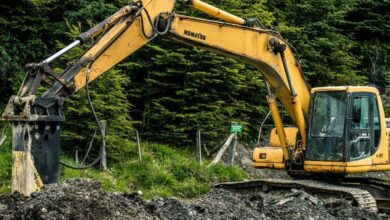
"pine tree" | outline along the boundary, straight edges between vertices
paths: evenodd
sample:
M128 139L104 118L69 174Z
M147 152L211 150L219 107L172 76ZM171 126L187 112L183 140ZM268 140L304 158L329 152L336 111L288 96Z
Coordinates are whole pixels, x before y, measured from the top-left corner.
M128 78L124 76L117 70L111 70L103 76L90 84L90 95L94 107L97 113L99 120L107 120L107 133L106 140L108 155L109 159L120 160L124 153L129 151L135 146L127 140L134 137L131 119L129 113L131 106L127 100L125 86L129 84ZM98 132L95 137L94 154L99 148L100 138L96 123L88 103L85 88L66 101L64 107L64 112L67 120L64 123L62 135L62 148L65 152L74 153L74 150L79 149L82 156L87 151L89 141L93 138L93 133Z
M103 76L89 84L89 94L97 114L98 120L107 120L106 142L109 159L116 160L121 160L124 153L134 148L134 144L128 140L134 137L131 117L129 112L133 106L127 101L127 90L124 88L130 84L130 80L120 71L114 68L104 74ZM73 153L77 149L81 151L81 155L85 155L90 139L95 138L95 144L92 152L92 156L96 155L99 148L100 141L100 137L94 117L87 100L86 90L82 89L65 101L64 109L64 113L67 119L64 124L62 135L62 149L66 152ZM99 21L89 20L82 20L73 24L68 20L67 22L69 30L65 33L72 39L76 38L80 33L84 25L91 25ZM74 49L63 56L58 63L62 65L78 58L88 46L83 46ZM82 12L97 11L92 8L102 9L100 13L106 13L106 9L112 6L103 7L93 2L82 6L87 9L82 9L75 14ZM57 48L63 48L65 45L57 40ZM55 69L60 72L61 68ZM97 135L93 137L95 131Z
M338 85L358 85L366 82L366 77L359 74L359 61L353 53L355 42L351 39L344 35L339 27L345 21L345 16L353 7L352 1L320 0L304 0L300 1L269 1L268 5L271 10L274 11L277 18L276 24L284 37L288 39L297 50L300 56L304 74L308 81L313 86Z
M197 130L202 130L203 138L209 144L213 146L225 138L231 121L243 122L246 126L245 135L254 135L259 122L268 110L265 100L264 84L260 73L252 67L236 60L218 55L195 48L176 43L161 37L132 57L121 66L131 79L133 83L129 89L129 97L136 109L131 115L134 119L142 122L141 130L149 135L150 139L182 145L192 144L195 140L195 134ZM268 25L272 23L272 17L264 8L263 1L254 1L250 2L222 0L210 2L215 5L243 17L258 17L262 23ZM176 9L180 13L193 16L206 17L202 12L186 8L182 5Z
M378 1L367 0L363 1L357 1L354 9L347 14L346 22L344 24L344 33L358 42L353 52L358 56L361 63L360 67L361 71L361 74L367 76L369 83L375 84L381 88L384 91L390 82L390 32L388 31L390 28L390 2L382 0Z

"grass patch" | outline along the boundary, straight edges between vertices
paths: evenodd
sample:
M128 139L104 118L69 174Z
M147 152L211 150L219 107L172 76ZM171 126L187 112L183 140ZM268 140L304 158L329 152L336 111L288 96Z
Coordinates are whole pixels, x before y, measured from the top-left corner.
M5 142L0 147L0 194L10 193L10 185L12 166L12 147L11 136L12 138L11 130L10 126L7 126L4 133L6 136ZM4 125L3 123L0 123L0 139L2 135L2 129Z
M130 192L137 191L142 191L145 198L149 198L153 196L173 196L183 198L193 198L206 193L212 184L223 181L238 181L249 177L239 168L234 166L228 167L221 165L217 165L207 168L207 165L200 165L193 154L181 149L174 149L165 145L148 143L143 145L143 162L140 163L137 156L133 154L127 158L123 158L122 161L114 164L109 164L110 172L101 172L95 169L79 170L74 170L67 168L62 168L61 181L70 178L88 178L97 180L101 182L104 189L108 191ZM66 163L73 162L67 158Z
M149 143L144 143L142 147L143 151L143 163L139 162L135 147L132 152L125 153L121 161L109 163L109 172L102 172L97 169L75 170L61 166L61 182L70 178L86 178L100 181L104 190L108 191L127 192L142 191L145 198L149 198L153 196L173 196L181 198L194 198L207 192L210 185L222 181L235 181L242 180L249 177L239 168L234 166L228 167L221 165L215 165L208 168L207 162L203 165L199 164L195 155L187 151L180 149L174 149L165 145ZM7 141L0 148L0 194L10 193L11 167L12 152L11 147L11 138L10 128L7 131ZM76 165L72 159L64 157L61 159L68 164Z

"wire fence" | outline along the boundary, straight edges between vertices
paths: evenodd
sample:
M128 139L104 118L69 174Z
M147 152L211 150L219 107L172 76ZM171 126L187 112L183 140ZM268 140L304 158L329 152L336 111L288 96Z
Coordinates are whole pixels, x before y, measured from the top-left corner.
M225 131L216 132L215 130L211 130L201 129L196 131L180 132L171 132L163 131L159 132L151 131L140 131L135 130L128 132L128 137L122 137L124 141L134 145L131 149L127 148L125 151L120 153L122 158L134 157L137 153L141 162L142 160L142 151L141 146L146 146L153 143L164 144L170 144L175 142L179 142L180 147L188 152L198 158L201 164L203 158L212 156L214 154L223 146L230 134L229 129L231 122L222 122L221 125L226 128ZM66 155L80 163L86 156L85 165L101 156L100 141L101 137L97 136L92 137L85 137L85 146L78 146L71 149L71 148L64 146L61 147L61 154ZM10 124L0 124L0 151L4 152L7 151L11 151L9 144L4 144L7 139L7 143L9 143L9 137L7 135L10 131ZM275 126L268 124L262 124L263 130L268 130ZM71 140L73 138L65 135L65 137ZM264 135L268 133L267 131L263 131ZM111 148L108 144L107 149ZM92 145L92 147L88 147L88 145ZM90 153L88 148L91 148ZM93 140L88 141L91 138ZM108 155L110 158L112 155ZM109 152L112 153L111 149Z
M148 131L142 132L135 130L128 133L128 137L123 140L130 142L135 146L120 153L121 157L126 158L135 157L138 153L139 161L142 161L142 154L144 150L141 146L145 147L146 146L155 143L164 144L162 140L170 139L171 141L177 139L185 139L187 144L181 147L191 154L198 158L201 163L204 158L213 156L224 145L228 138L230 133L226 128L226 132L222 132L216 135L211 130L212 136L208 136L209 132L202 130L186 132L152 132ZM74 149L66 149L62 150L62 154L65 154L79 162L82 157L83 159L88 152L87 147L81 147ZM99 155L99 142L95 141L91 155L87 157L87 161L91 161ZM269 132L274 126L269 124L262 124L262 139L265 140L263 136L267 136ZM108 158L113 155L108 154ZM254 139L254 143L258 140ZM261 142L265 144L265 141ZM108 144L108 150L110 147Z

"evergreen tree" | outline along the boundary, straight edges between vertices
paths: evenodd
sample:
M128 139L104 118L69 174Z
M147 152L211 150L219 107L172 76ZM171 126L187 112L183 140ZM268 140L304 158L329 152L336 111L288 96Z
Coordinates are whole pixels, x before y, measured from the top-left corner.
M361 64L360 67L361 74L367 76L368 82L379 86L384 92L390 81L390 31L390 2L383 0L376 1L368 0L364 1L358 1L353 9L347 15L346 21L343 26L344 33L357 41L356 47L354 48L354 52L359 59Z
M127 90L124 88L130 84L129 78L114 68L104 74L103 76L89 84L89 94L97 114L98 120L107 120L106 142L109 159L119 160L123 157L123 153L135 147L133 143L128 141L129 138L134 137L132 123L129 112L132 106L127 99ZM81 150L81 155L85 154L88 147L89 140L95 138L95 145L91 155L96 155L99 148L100 135L92 112L89 106L85 89L84 88L65 101L64 109L64 113L67 119L64 124L62 135L62 148L66 152L72 152L76 149ZM83 24L88 24L92 25L98 21L80 21L75 24L71 24L68 20L69 30L65 33L72 39L76 38L80 33ZM67 63L78 58L88 46L82 46L75 49L63 56L58 63ZM92 2L91 5L87 4L83 6L91 10L85 10L81 9L80 11L96 11L90 8L105 8ZM62 48L66 45L57 41L57 48ZM61 72L61 68L57 68L57 72ZM98 135L93 137L94 132ZM106 9L100 12L105 13ZM108 4L107 8L111 7Z
M144 48L122 65L123 71L128 73L133 83L129 89L129 98L135 106L136 110L131 114L134 119L142 121L141 129L147 134L151 134L150 139L187 145L195 141L195 132L202 129L203 139L207 140L207 144L214 145L221 141L227 135L229 126L231 121L243 122L246 126L245 135L254 134L257 129L258 123L268 110L265 100L264 84L260 73L252 67L239 61L173 42L161 37L152 44ZM258 17L263 24L271 24L272 16L264 10L263 1L255 1L249 2L224 0L222 1L213 1L212 4L244 17ZM203 13L180 6L176 9L182 14L205 17Z
M129 113L131 106L127 100L125 87L129 82L128 78L115 69L109 71L103 76L90 84L90 95L94 107L97 113L99 120L107 120L106 142L109 159L119 160L123 158L123 154L134 148L134 144L127 139L134 137L131 119ZM82 156L87 150L89 141L93 138L93 134L96 133L94 141L93 155L96 155L100 145L100 135L92 113L87 100L85 89L83 89L66 101L64 107L64 112L67 120L64 123L61 142L62 148L65 152L74 153L74 149L79 149Z
M269 1L268 4L270 10L274 11L277 18L277 23L275 23L283 36L291 42L297 50L301 60L303 72L309 83L313 86L338 85L357 85L365 82L366 78L359 74L359 61L352 51L355 45L353 40L342 34L342 30L338 28L344 21L345 16L353 7L353 2L345 0L341 1L337 0L303 0L299 1L292 0L288 1Z

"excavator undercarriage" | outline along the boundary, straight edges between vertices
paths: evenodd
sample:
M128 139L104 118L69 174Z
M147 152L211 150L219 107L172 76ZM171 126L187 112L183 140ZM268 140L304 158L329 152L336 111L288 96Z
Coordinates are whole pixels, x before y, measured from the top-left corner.
M353 205L360 207L374 213L381 213L390 216L390 183L381 179L357 177L347 177L349 178L338 179L334 179L330 182L329 178L320 180L306 179L293 179L289 180L285 179L269 179L253 180L241 182L232 182L220 183L213 186L216 188L222 188L233 191L242 193L249 192L255 192L256 190L260 190L266 192L273 190L286 190L294 188L298 189L302 189L315 195L322 196L328 196L337 197L352 201Z

